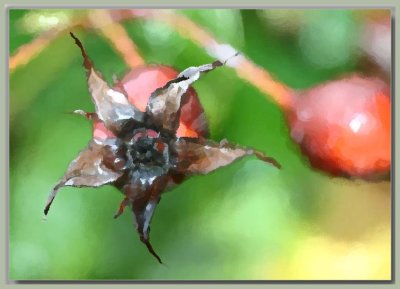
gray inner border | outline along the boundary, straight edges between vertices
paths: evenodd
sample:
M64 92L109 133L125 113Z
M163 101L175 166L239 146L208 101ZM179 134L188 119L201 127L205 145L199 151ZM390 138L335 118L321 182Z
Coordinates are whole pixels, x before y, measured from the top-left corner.
M0 269L5 277L0 279L0 288L12 286L15 288L30 287L42 288L42 286L49 285L59 288L71 285L78 287L95 287L112 288L116 285L125 287L134 285L138 287L157 288L164 286L170 287L182 285L199 288L211 288L217 284L223 288L229 288L234 284L239 287L245 288L249 285L278 287L283 285L287 288L302 287L312 285L347 288L351 286L370 286L379 287L383 286L393 288L400 287L396 279L399 266L398 250L395 240L399 240L398 236L399 232L395 231L395 224L399 222L399 215L394 213L399 204L399 200L394 197L397 185L396 179L400 176L395 169L399 161L398 154L395 149L398 138L395 132L400 117L394 113L398 104L395 100L395 83L399 83L399 77L395 70L399 65L395 53L395 46L399 47L398 42L400 38L395 36L398 31L395 19L399 19L400 2L393 0L384 0L378 1L364 0L361 7L359 2L355 0L338 0L333 3L323 3L310 0L299 2L295 0L271 0L264 4L262 0L243 1L215 0L206 0L199 4L195 3L191 5L181 0L175 0L167 5L161 0L142 1L133 3L128 0L120 0L112 5L103 0L98 0L95 5L85 4L78 0L72 0L67 3L56 3L50 0L42 0L33 4L28 0L17 0L12 3L4 3L1 13L4 20L4 29L0 29L1 36L5 41L5 45L0 47L4 53L4 58L0 58L0 65L5 68L0 74L4 89L4 98L0 98L0 106L5 120L0 126L0 132L4 137L4 143L0 141L0 160L4 160L4 166L1 167L0 184L4 184L4 196L1 209L5 212L4 222L0 222L1 229L4 233L1 243L4 249L5 262L0 264ZM8 9L17 8L105 8L109 9L126 7L145 8L211 8L274 9L306 9L337 8L352 9L387 8L392 9L392 94L392 159L393 159L391 175L392 183L392 281L279 281L145 281L139 280L127 281L36 281L14 282L8 280L8 203L9 181L9 113L8 50Z

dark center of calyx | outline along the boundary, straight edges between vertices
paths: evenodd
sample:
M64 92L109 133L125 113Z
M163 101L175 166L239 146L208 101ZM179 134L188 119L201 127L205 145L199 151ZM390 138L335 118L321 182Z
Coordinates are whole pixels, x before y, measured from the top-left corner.
M133 136L132 140L128 145L128 158L130 158L133 166L156 166L164 168L168 167L169 163L170 153L169 149L168 142L164 137L151 130L144 131L140 131Z

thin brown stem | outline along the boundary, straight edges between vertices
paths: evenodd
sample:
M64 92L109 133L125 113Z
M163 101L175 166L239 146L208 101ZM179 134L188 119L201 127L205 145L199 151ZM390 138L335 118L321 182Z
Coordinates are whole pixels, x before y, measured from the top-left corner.
M28 64L34 57L47 48L49 44L63 34L70 31L72 28L81 26L86 27L87 25L85 17L80 19L78 19L66 27L58 28L60 27L55 27L52 29L44 32L35 38L30 42L20 46L17 50L13 55L9 57L9 71L11 72L17 68L24 65Z
M54 40L58 35L61 32L57 30L56 31L52 30L47 32L40 35L29 43L24 45L20 46L14 55L9 58L9 70L11 71L15 70L18 66L24 65L30 62L33 57L41 52L44 48L48 46L50 42Z
M124 60L127 65L132 68L141 65L145 63L138 50L135 44L129 36L124 28L119 22L123 20L135 18L143 18L152 21L159 21L171 26L175 30L183 36L191 40L205 49L210 56L214 57L218 52L217 50L220 45L216 39L206 30L182 14L178 14L168 10L156 10L134 9L128 10L112 11L113 17L111 15L109 10L94 10L89 13L88 19L83 19L66 29L49 31L41 35L28 44L22 46L18 49L17 53L10 57L9 66L10 72L21 65L28 63L32 58L44 49L63 32L75 26L80 25L86 28L97 28ZM241 54L240 60L236 65L232 65L238 76L250 83L274 101L281 107L289 110L293 107L295 91L281 82L275 79L268 71L254 63L247 57Z
M219 54L217 50L220 45L216 39L208 32L200 26L185 16L174 12L162 10L131 10L131 17L141 17L153 21L160 21L169 25L176 31L205 49L210 56L214 57L215 54ZM270 73L250 60L250 59L241 54L241 58L238 64L233 67L240 78L246 80L265 94L270 97L282 108L290 110L293 106L295 91L281 82L272 77ZM120 15L126 16L126 12Z
M97 28L106 39L106 40L110 42L113 48L124 60L127 65L132 68L145 63L139 52L134 42L130 38L123 26L119 23L113 20L107 10L93 10L90 13L72 23L68 27L60 28L54 28L41 34L30 42L20 46L16 52L9 59L9 71L12 72L17 68L30 62L34 57L47 48L49 44L60 36L80 26L89 29Z
M115 51L120 54L126 64L131 68L141 65L146 64L139 52L135 44L130 37L123 26L119 23L113 20L108 10L93 10L89 15L90 21L94 27L99 29L102 34L112 45Z

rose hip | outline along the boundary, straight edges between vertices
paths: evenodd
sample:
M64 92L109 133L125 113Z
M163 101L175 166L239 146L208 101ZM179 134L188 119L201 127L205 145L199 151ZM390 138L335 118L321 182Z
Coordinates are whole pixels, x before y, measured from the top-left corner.
M385 174L390 170L391 156L391 123L390 88L385 82L373 77L366 78L356 75L322 84L300 93L294 103L292 113L289 113L289 121L291 129L291 134L295 141L299 143L303 152L308 156L312 165L336 175L343 175L361 177L367 177L378 174Z

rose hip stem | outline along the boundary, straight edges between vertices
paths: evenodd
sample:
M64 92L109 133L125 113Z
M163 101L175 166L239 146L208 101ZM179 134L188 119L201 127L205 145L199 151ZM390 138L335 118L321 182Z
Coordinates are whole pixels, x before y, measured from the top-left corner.
M126 64L131 68L137 67L137 66L146 64L142 57L139 53L137 47L128 34L123 26L119 23L113 20L108 10L94 10L89 13L89 19L93 26L95 28L99 29L103 36L111 43L113 47L121 56Z
M131 12L131 17L148 19L153 21L157 21L165 23L169 25L184 37L189 39L196 43L200 46L204 48L211 57L220 56L227 58L235 52L233 48L226 44L220 44L211 34L184 15L175 13L167 10L136 10L134 8ZM294 90L275 79L263 68L257 65L248 58L241 54L237 61L232 60L228 65L234 69L239 77L247 81L271 98L275 102L285 111L293 109L294 103L294 99L296 94ZM127 17L123 10L121 17ZM227 51L231 51L229 56Z
M30 42L20 46L13 55L9 57L9 70L10 72L14 70L20 66L27 64L37 55L45 49L53 40L57 39L61 34L69 32L72 28L77 27L87 27L86 18L79 18L66 27L55 27L49 30L42 33Z
M208 54L214 58L218 51L221 47L211 34L183 15L165 11L139 9L137 10L115 10L112 12L119 12L119 19L113 19L108 10L95 10L90 12L89 19L84 18L64 29L56 29L50 33L44 33L30 42L20 47L16 53L10 57L9 64L9 70L12 71L19 66L27 63L37 54L46 48L48 44L64 32L69 32L73 27L98 28L105 38L110 41L113 47L122 57L128 66L133 67L144 64L144 60L140 55L135 44L130 38L123 26L118 21L136 18L140 18L149 19L153 21L161 21L173 27L178 33L205 48ZM272 77L269 72L254 63L241 53L240 60L236 65L228 65L234 68L239 77L247 81L271 98L282 108L286 110L292 110L294 99L295 91Z
M101 33L111 44L116 52L120 54L126 64L131 68L144 64L144 61L135 44L131 39L122 25L112 19L108 10L91 10L87 16L78 19L67 27L60 28L56 27L39 35L30 42L20 46L16 52L9 58L9 71L13 71L18 67L29 63L34 57L45 49L51 42L64 33L68 33L75 28L82 27L88 29L97 28Z
M283 110L291 110L293 107L294 90L276 80L264 69L257 65L241 54L238 61L230 61L229 64L235 70L239 77L249 82L265 94L269 95ZM177 32L203 47L211 57L215 58L215 55L221 55L220 50L224 47L231 47L228 45L221 46L212 35L183 15L157 10L132 10L130 16L147 18L153 21L161 21L173 27ZM95 29L98 28L115 49L122 57L127 65L132 68L145 63L143 59L140 55L136 46L127 33L124 27L118 22L114 20L108 10L95 10L89 14L89 18ZM224 57L231 56L236 52L231 48L232 52ZM123 14L120 20L126 17L126 13Z

